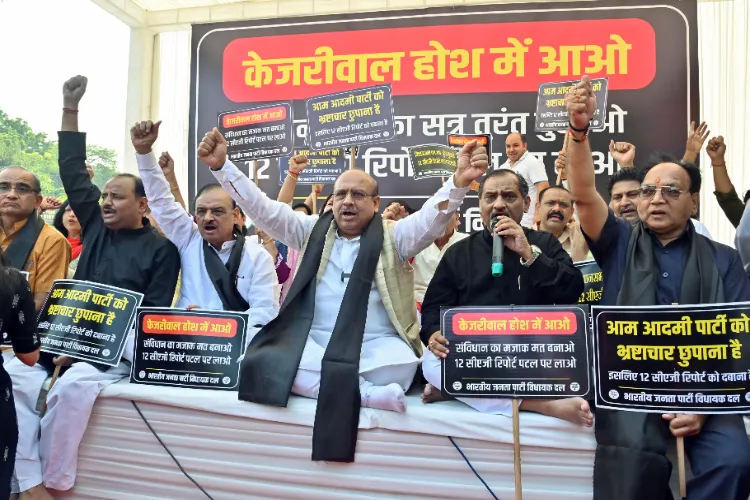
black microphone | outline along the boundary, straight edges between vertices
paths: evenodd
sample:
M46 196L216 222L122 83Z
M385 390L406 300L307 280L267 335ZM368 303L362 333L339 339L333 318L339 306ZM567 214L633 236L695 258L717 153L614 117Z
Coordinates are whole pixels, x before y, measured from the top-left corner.
M503 271L504 242L502 237L494 230L499 220L498 216L491 220L491 230L493 237L492 260L491 272L493 277L498 277L503 275Z

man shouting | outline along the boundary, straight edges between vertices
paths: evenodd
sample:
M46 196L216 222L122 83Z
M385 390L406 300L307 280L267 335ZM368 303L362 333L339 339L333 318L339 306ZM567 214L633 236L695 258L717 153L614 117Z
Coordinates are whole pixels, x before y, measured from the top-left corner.
M486 150L474 141L466 145L460 153L457 171L418 212L397 222L383 221L378 212L380 200L376 181L360 169L347 171L338 178L333 189L333 210L317 219L293 212L288 205L270 200L227 159L227 142L215 128L206 134L198 149L198 156L251 219L266 233L302 253L302 257L293 284L278 317L261 330L250 344L242 365L239 399L266 404L286 406L290 392L318 399L313 436L313 460L350 462L354 460L360 406L404 412L404 392L412 382L422 351L415 305L413 272L408 260L441 236L462 202L470 184L488 169Z

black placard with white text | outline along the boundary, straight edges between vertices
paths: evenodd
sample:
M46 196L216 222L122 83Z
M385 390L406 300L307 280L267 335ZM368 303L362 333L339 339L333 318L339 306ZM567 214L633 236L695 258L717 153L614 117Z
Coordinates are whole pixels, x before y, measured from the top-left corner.
M596 391L596 405L603 408L662 413L745 413L750 411L750 302L714 305L632 307L618 306L614 307L592 306L592 313L595 333Z
M131 373L131 383L188 387L202 389L237 390L239 381L239 359L244 351L248 314L223 311L193 310L189 311L164 308L138 308L134 358Z
M81 360L111 366L118 365L138 306L143 298L142 294L111 286L86 281L68 280L56 280L53 285L38 316L38 329L42 346L42 351L67 356Z
M456 397L490 397L541 398L586 397L592 389L589 360L587 319L585 310L579 307L548 306L544 307L470 307L446 308L441 310L441 331L450 343L450 353L442 363L442 394Z

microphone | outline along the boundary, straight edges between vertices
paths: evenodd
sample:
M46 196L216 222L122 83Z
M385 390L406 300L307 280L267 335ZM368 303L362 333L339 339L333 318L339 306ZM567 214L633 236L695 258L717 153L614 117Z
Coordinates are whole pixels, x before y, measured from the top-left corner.
M503 273L503 267L504 245L503 238L495 232L495 227L497 224L499 219L496 217L491 220L491 230L493 237L492 260L491 272L493 277L500 277Z

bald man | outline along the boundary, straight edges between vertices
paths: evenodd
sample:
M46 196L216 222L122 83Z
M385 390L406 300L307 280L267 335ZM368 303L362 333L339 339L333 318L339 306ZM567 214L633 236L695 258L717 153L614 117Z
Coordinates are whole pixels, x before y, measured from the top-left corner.
M528 210L522 217L521 225L528 228L532 228L534 221L534 216L538 200L537 195L549 186L549 181L544 164L532 154L528 152L528 146L526 136L520 133L510 133L506 139L506 153L508 160L499 168L512 170L524 179L529 187L529 196L531 200Z
M471 182L483 175L488 166L486 150L474 141L466 145L460 153L457 171L418 212L396 222L382 219L379 212L380 198L376 181L363 171L349 170L338 177L333 190L333 210L317 218L293 211L288 205L269 199L227 159L225 138L215 129L204 136L197 155L237 203L263 231L301 253L302 257L291 289L277 318L262 329L251 342L242 365L239 397L244 400L285 407L290 392L318 400L313 439L313 460L353 462L359 411L360 406L405 412L404 393L412 382L424 348L420 340L414 295L414 275L408 260L441 236L461 204Z

